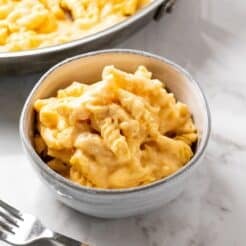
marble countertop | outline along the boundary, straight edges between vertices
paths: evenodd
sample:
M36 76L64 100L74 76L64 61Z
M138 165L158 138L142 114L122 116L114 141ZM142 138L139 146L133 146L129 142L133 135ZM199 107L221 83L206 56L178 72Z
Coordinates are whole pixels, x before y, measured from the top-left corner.
M115 220L107 220L92 218L78 213L66 207L55 200L40 181L32 169L22 150L18 134L18 121L21 109L26 97L40 75L13 78L0 77L0 197L21 209L37 216L49 227L78 239L87 241L97 246L233 246L244 246L246 241L245 225L246 219L246 118L245 110L246 106L246 46L245 17L246 1L242 0L233 1L227 0L179 0L176 8L172 15L167 16L160 21L151 23L118 47L141 49L149 51L166 57L185 67L201 85L205 91L210 105L212 117L212 135L204 161L180 197L166 206L145 215L130 218Z

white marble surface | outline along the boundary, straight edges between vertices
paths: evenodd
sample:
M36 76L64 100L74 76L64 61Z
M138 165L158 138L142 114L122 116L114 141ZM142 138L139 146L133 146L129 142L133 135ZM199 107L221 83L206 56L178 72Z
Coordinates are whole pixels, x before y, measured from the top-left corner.
M54 200L48 191L41 183L31 168L21 149L18 133L18 120L21 108L26 97L39 75L14 79L0 77L0 197L10 202L19 208L37 215L49 227L81 240L87 240L97 246L217 246L244 246L246 241L245 225L246 221L246 126L246 35L245 28L246 0L179 0L177 7L172 15L163 19L159 23L152 22L140 32L119 46L147 50L168 57L188 69L200 83L205 91L210 104L213 124L212 136L207 153L202 165L181 196L168 205L146 215L118 220L106 220L91 218L73 211Z

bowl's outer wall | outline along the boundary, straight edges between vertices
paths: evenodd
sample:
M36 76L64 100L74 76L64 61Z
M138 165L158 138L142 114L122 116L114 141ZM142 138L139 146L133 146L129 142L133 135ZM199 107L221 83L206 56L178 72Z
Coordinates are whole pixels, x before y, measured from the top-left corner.
M31 160L33 165L43 182L57 199L66 205L80 212L93 216L103 218L120 218L143 214L158 208L177 198L178 195L181 194L192 176L192 174L201 162L202 158L201 158L194 167L176 178L171 182L164 185L156 186L152 188L135 193L111 194L103 194L91 193L75 190L62 184L57 182L43 171L35 164L35 160Z
M78 57L67 60L53 68L44 76L32 91L24 107L20 123L20 134L27 154L40 177L56 196L58 200L77 210L94 216L101 217L112 218L123 217L146 212L167 203L178 195L184 188L190 176L197 166L200 161L205 148L210 125L208 108L199 88L195 83L190 81L190 77L177 68L170 64L157 59L146 53L128 50L115 50L111 51L104 51ZM200 137L197 154L201 148L201 155L193 158L196 162L188 164L179 172L155 185L151 185L145 189L135 189L131 192L101 192L94 189L76 189L72 186L67 184L68 181L56 174L45 165L34 151L31 145L33 118L33 102L38 98L47 97L60 86L63 87L74 80L83 81L87 78L89 83L95 79L101 71L104 65L109 65L111 62L121 69L134 70L137 64L145 65L153 72L155 77L165 81L168 86L180 100L188 104L193 114L196 124L199 129ZM87 68L83 73L83 68Z
M55 51L43 54L38 52L30 57L28 56L4 57L0 57L0 75L6 75L10 74L13 75L26 74L30 74L44 71L53 65L62 60L68 57L90 51L95 50L101 49L107 47L111 47L116 44L126 39L138 31L148 23L152 20L158 6L152 9L147 6L146 8L149 8L149 12L147 14L139 16L139 18L135 21L129 25L115 31L112 31L108 34L89 42L84 43L82 38L81 40L81 44L75 47L71 47L67 49Z

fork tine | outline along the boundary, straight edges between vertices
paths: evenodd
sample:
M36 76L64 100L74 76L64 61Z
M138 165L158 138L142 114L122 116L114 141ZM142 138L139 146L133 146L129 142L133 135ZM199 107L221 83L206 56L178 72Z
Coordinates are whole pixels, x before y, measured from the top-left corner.
M1 211L0 209L0 217L4 218L5 220L14 226L19 227L18 223L15 219L11 218L14 216L11 216L4 212L6 211L4 210Z
M1 200L0 201L0 207L5 208L3 209L7 210L8 213L21 220L23 220L22 215L18 210L11 206Z
M0 221L0 228L4 229L3 230L11 233L14 234L13 229L9 224L1 220Z
M0 230L0 239L5 241L7 237L6 233L4 233L4 232Z

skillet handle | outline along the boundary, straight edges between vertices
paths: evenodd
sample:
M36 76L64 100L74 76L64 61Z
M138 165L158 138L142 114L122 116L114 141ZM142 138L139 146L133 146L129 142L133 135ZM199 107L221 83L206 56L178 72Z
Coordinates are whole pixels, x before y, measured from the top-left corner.
M173 10L174 6L176 2L176 0L165 0L157 9L155 13L153 18L154 18L155 21L159 21L162 17L163 16L165 16L163 15L167 13L170 14Z

